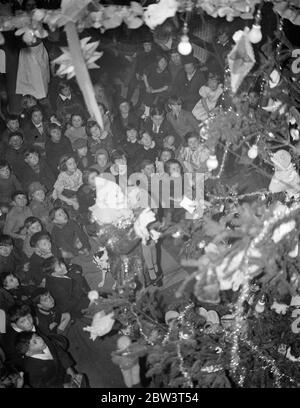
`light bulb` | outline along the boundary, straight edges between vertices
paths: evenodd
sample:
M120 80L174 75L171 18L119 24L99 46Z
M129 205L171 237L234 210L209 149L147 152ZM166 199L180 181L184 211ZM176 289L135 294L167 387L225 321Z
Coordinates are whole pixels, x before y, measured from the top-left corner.
M293 140L294 141L298 141L299 139L299 130L294 128L293 127L290 131L290 134Z
M257 157L258 153L258 149L257 145L253 145L248 151L248 157L251 159L255 159Z
M219 164L217 159L216 155L210 155L207 161L206 162L207 167L209 171L211 171L217 168Z
M260 42L262 39L262 37L261 26L257 24L253 24L253 25L249 33L248 37L251 43L255 44Z
M270 77L269 84L270 88L274 88L279 84L280 80L280 73L275 69L271 72Z
M255 311L258 313L263 313L265 309L265 301L262 299L258 301L255 307Z
M192 46L187 35L182 35L180 43L178 45L178 52L182 55L189 55L192 51Z

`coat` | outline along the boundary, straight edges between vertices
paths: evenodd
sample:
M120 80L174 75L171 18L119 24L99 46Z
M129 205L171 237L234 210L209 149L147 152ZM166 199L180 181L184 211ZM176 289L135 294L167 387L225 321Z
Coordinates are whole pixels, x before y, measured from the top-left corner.
M181 98L183 102L183 109L187 110L187 111L191 112L199 99L199 91L200 87L204 85L206 81L203 72L199 71L201 70L197 68L191 80L189 81L183 68L177 75L176 80L175 78L173 89L173 93Z
M55 182L55 177L51 169L45 160L41 158L39 164L39 173L35 172L27 163L24 164L23 173L20 180L23 187L25 191L28 191L29 185L33 182L38 181L46 188L47 193L51 191Z

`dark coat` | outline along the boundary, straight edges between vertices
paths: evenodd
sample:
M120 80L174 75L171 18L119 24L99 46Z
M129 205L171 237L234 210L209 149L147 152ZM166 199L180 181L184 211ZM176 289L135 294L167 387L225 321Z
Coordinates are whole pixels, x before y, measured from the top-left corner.
M78 255L78 250L75 246L75 239L79 239L83 246L85 248L89 250L91 249L89 241L87 236L81 227L73 220L69 219L69 220L65 226L61 227L54 225L52 232L52 236L53 240L56 244L59 249L71 252L75 255Z
M205 82L205 77L202 71L198 67L195 73L190 81L189 81L183 68L178 74L174 82L173 93L177 95L182 99L183 103L183 109L188 111L192 111L199 99L199 91L200 87L204 85L206 81Z
M154 132L154 126L152 121L149 117L144 123L142 127L146 131L152 136L158 148L161 149L163 146L163 141L165 137L170 135L174 136L175 140L175 146L178 147L180 143L180 139L177 134L176 130L175 130L170 122L165 117L164 119L161 125L160 125L158 133Z
M50 140L52 139L47 140L45 147L46 157L47 162L52 171L55 176L58 176L59 172L58 167L60 159L63 155L70 154L74 153L73 152L72 147L70 142L69 139L64 136L62 136L61 141L58 143L54 143Z
M51 169L45 160L41 158L39 162L39 172L37 173L26 163L24 163L23 173L20 180L23 187L25 191L28 191L29 185L33 182L39 181L46 189L48 193L51 191L55 182L55 177Z
M44 153L45 149L45 144L49 137L49 135L48 126L46 122L43 122L43 133L41 134L34 124L32 122L28 122L24 128L25 140L28 144L34 147L37 147L42 154ZM39 145L41 144L42 146Z

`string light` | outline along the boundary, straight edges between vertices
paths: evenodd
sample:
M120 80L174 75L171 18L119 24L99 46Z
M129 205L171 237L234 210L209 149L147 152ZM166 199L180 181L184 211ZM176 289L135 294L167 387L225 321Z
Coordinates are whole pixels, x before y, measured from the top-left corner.
M192 51L192 46L189 40L188 33L188 27L187 22L184 22L183 31L183 35L182 33L181 39L178 45L178 51L180 54L185 56L190 54Z
M177 356L179 360L179 368L181 373L184 377L186 380L186 384L184 385L190 388L193 388L193 383L191 377L189 373L186 369L184 365L184 360L181 352L180 343L177 343Z

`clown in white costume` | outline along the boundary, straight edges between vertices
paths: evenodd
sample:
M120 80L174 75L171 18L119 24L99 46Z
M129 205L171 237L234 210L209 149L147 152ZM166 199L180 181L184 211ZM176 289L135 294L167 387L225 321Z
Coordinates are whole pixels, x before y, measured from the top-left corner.
M269 191L273 193L286 192L288 197L291 198L293 197L297 199L300 195L300 179L299 175L295 169L291 159L290 153L284 150L278 150L273 156L272 154L271 160L274 164L275 168L275 172L272 178L271 182L269 186Z

